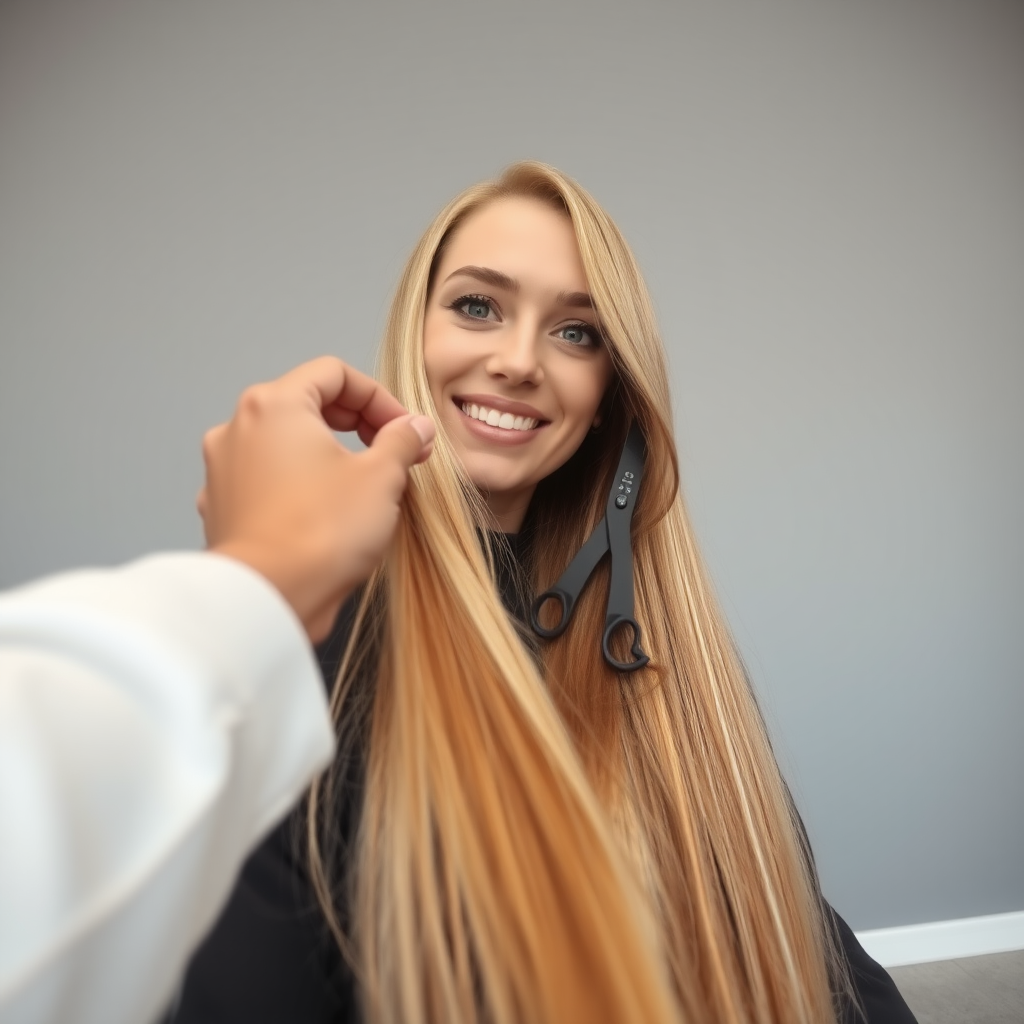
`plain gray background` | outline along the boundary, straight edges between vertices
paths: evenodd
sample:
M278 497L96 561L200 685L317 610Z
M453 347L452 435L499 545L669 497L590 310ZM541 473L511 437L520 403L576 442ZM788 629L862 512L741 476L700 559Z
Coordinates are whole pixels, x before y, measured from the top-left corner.
M685 486L700 536L813 839L827 895L855 927L866 928L1024 910L1024 541L1024 5L992 0L669 0L459 3L29 0L0 7L0 586L71 565L115 563L155 548L197 547L202 539L192 500L201 481L200 434L230 412L239 389L325 351L369 369L391 290L414 239L450 195L517 158L542 158L580 179L618 220L646 269L669 349Z

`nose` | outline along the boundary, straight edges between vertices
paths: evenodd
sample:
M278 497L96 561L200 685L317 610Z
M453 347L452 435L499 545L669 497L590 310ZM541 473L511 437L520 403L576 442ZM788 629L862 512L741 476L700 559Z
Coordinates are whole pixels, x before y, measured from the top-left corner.
M537 385L543 380L544 372L540 357L540 341L537 326L524 322L501 332L496 339L496 344L486 363L486 370L492 376L502 378L512 385L525 384Z

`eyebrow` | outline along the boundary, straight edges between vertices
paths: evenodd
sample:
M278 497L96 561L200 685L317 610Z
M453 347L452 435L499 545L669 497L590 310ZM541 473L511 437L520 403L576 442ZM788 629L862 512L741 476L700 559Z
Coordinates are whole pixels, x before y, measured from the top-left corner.
M445 279L445 283L458 276L464 276L473 278L485 284L500 288L511 293L518 293L520 289L519 281L501 272L491 268L476 266L464 266L454 271ZM567 307L593 309L594 305L592 298L588 293L576 291L572 292L561 291L556 297L556 304Z
M590 294L583 292L560 292L556 298L556 304L570 307L579 308L594 309L594 304Z

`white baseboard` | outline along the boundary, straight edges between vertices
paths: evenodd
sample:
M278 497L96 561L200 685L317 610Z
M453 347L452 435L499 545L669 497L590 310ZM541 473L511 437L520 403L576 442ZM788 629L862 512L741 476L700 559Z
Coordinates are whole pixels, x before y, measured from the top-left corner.
M871 957L885 967L890 967L1024 949L1024 911L1010 913L856 932L859 940Z

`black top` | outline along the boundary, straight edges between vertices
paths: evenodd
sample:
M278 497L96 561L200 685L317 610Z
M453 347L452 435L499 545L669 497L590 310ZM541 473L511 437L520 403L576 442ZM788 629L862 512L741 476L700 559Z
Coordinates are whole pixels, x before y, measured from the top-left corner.
M303 852L301 811L296 811L271 833L245 863L241 875L219 920L192 958L178 998L163 1024L358 1024L360 1018L353 978L328 930L311 886ZM841 1024L915 1024L915 1018L885 970L868 956L846 923L835 914L839 934L866 1018L845 1004ZM339 616L330 638L316 650L327 687L332 687L351 626L352 601ZM526 617L523 601L514 583L515 567L498 558L498 583L506 605L521 624ZM357 821L359 765L351 765L346 796L337 809L342 832L352 836ZM513 537L513 555L518 557Z

